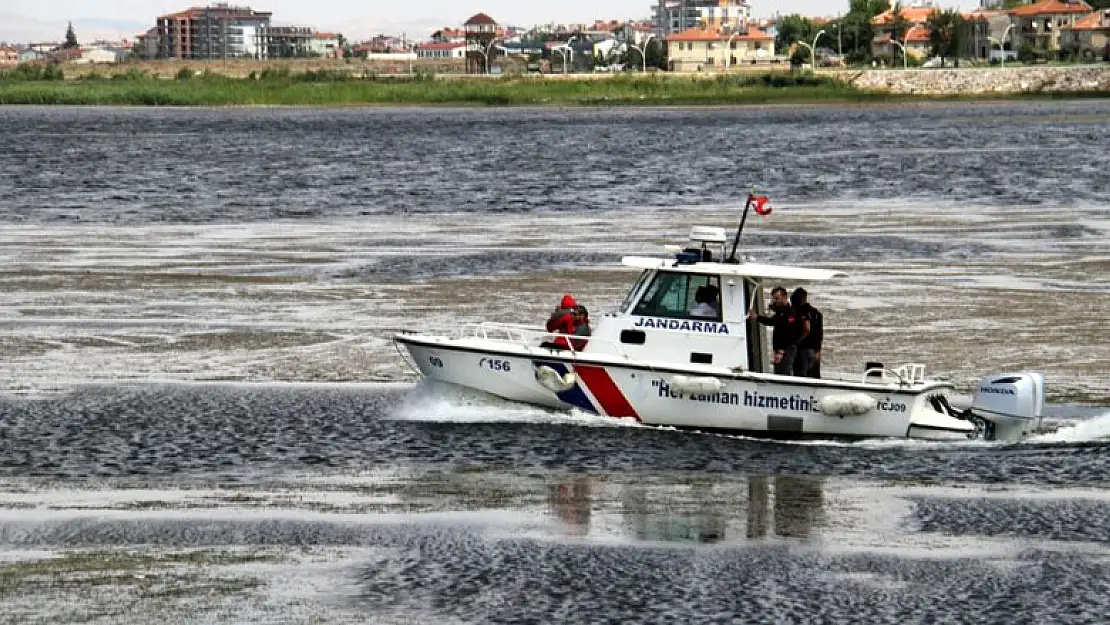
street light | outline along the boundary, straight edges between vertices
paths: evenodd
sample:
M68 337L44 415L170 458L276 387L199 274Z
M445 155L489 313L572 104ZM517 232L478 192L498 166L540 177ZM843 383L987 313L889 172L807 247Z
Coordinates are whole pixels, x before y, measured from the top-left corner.
M563 73L566 74L567 72L567 52L562 48L566 47L564 46L556 48L552 48L552 51L560 54L564 71Z
M900 42L892 36L891 41L900 47L903 53L904 69L908 69L908 62L905 44L908 40L908 35L915 29L919 26L912 26L905 34L902 42Z
M507 57L511 52L509 49L502 45L491 42L490 47L486 49L489 50L496 48L502 52L503 56Z
M1001 56L1000 64L1003 69L1004 67L1006 55L1004 47L1004 43L1011 30L1015 25L1017 23L1010 23L1005 30L1001 40L996 39L988 36L989 40L993 41L999 45Z
M827 34L825 30L821 29L815 36L812 45L803 41L796 41L797 44L805 46L811 53L811 69L816 72L815 47L820 36Z
M741 33L732 33L726 42L725 51L726 58L725 69L726 73L730 66L732 57L731 52L731 47L732 41Z
M484 62L485 66L485 74L490 74L490 68L489 55L496 41L496 37L490 41L488 45L483 49L479 46L475 51L483 55Z
M565 46L565 50L563 58L564 75L566 75L568 69L567 65L568 55L570 60L573 61L573 48L570 46L571 42L578 38L576 34L567 39Z
M650 34L643 42L643 47L638 46L634 44L628 44L629 48L635 49L640 52L642 60L642 71L646 74L646 50L649 43L651 39L655 37L655 34Z
M497 40L496 36L495 38L491 39L489 43L484 50L478 50L483 53L485 64L486 74L490 74L491 66L489 56Z

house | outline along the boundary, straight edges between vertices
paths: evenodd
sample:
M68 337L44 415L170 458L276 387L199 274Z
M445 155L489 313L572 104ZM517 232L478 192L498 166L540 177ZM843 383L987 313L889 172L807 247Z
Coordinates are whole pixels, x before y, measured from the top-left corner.
M1060 50L1060 36L1063 29L1073 26L1078 21L1092 12L1092 8L1082 0L1042 0L1033 4L1019 6L1009 12L1015 24L1015 31L1019 43L1017 47L1028 45L1035 49L1050 51Z
M466 73L489 73L491 69L491 62L490 55L497 56L497 50L493 48L493 42L504 35L504 31L493 18L484 13L477 13L468 18L463 24L467 46L466 61Z
M446 27L433 32L429 39L433 43L444 43L465 41L466 35L465 31L460 28L452 28Z
M115 51L100 47L88 47L81 49L81 53L79 57L75 58L72 62L76 64L114 64L121 60L119 54Z
M39 50L31 49L26 49L20 55L19 62L22 63L28 62L43 61L49 58L47 53Z
M0 67L5 67L18 65L20 62L20 52L14 48L6 46L0 46Z
M873 35L871 46L872 55L878 57L884 56L892 59L899 58L904 46L906 54L919 58L928 54L930 32L926 24L929 18L940 9L934 6L912 6L904 8L897 14L893 8L877 15L871 20Z
M738 63L754 63L759 60L769 60L774 54L774 38L754 27L746 27L735 29L727 28L696 28L669 35L665 39L668 45L668 64L673 71L701 71L717 69L723 70Z
M926 57L930 51L930 40L931 32L927 27L916 25L907 28L902 38L897 40L901 45L896 44L891 32L876 36L872 41L872 54L876 56L886 56L892 59L899 59L903 51L909 56L918 59Z
M56 63L87 63L81 59L85 54L85 50L78 48L68 48L60 47L50 52L47 58Z
M1003 50L1012 52L1006 58L1012 58L1012 53L1015 49L1011 35L1013 29L1010 15L1006 11L996 10L981 9L962 15L971 26L967 44L970 51L969 55L979 59L998 58L1003 57Z
M1093 12L1083 17L1070 26L1062 27L1060 35L1060 48L1078 58L1090 61L1098 59L1110 61L1110 9L1102 9Z
M653 28L650 24L636 23L629 22L621 25L612 31L612 35L621 41L642 47L647 40L655 37Z
M319 32L313 32L308 44L308 51L310 56L317 56L325 58L342 58L342 47L340 44L340 35L335 33Z
M466 56L467 45L464 41L450 42L437 42L436 41L420 44L416 49L417 57L421 59L438 59L465 60Z
M138 57L144 59L156 59L159 53L159 38L157 26L148 30L136 38L135 52Z

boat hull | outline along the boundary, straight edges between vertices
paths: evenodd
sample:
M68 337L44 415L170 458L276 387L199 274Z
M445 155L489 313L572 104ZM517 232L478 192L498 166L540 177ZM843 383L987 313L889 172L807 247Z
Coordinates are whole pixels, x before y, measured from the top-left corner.
M972 423L935 411L927 402L928 393L950 390L943 385L906 389L891 385L870 385L765 374L735 374L623 360L618 357L594 356L516 345L498 349L479 341L399 334L396 340L409 352L415 366L427 378L483 391L509 400L557 409L573 408L617 418L632 418L649 425L762 434L785 438L814 437L847 438L893 437L938 440L966 440L976 433ZM831 414L828 407L835 402L849 405L853 400L864 406Z

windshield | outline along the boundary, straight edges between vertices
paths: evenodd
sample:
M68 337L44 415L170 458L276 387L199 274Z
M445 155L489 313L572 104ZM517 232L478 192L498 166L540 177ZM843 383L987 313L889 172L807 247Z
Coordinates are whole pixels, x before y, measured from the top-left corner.
M640 300L633 311L633 315L677 318L710 317L719 319L719 291L718 276L712 275L660 272Z
M650 270L644 270L627 294L620 306L620 312L624 313L628 311L637 293L638 293L651 272Z

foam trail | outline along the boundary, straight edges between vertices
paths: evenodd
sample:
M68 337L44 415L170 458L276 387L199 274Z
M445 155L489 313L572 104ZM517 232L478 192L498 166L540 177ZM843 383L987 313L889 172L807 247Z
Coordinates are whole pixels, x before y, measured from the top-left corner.
M464 423L559 423L592 426L616 426L639 425L630 419L617 419L576 410L566 411L540 408L506 400L484 393L453 385L424 380L416 386L390 417L397 420Z
M1045 443L1070 443L1085 442L1110 439L1110 411L1091 418L1083 420L1049 433L1031 437L1028 442Z

